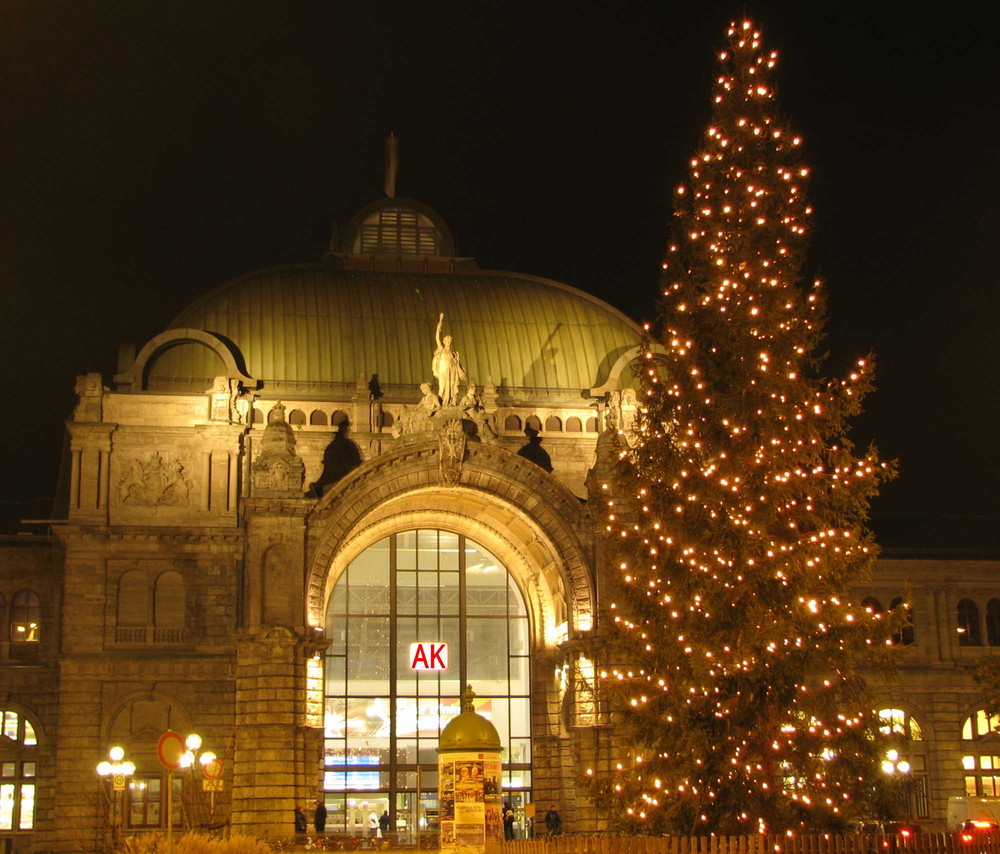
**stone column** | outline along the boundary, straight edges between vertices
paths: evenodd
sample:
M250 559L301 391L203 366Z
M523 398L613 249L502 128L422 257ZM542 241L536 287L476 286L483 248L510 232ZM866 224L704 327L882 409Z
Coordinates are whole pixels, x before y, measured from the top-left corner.
M307 747L315 750L315 737L309 737L303 724L305 707L305 674L303 640L287 628L272 626L250 632L237 639L236 720L236 738L234 756L232 830L235 835L270 838L293 836L293 808L314 797L316 756L307 756Z

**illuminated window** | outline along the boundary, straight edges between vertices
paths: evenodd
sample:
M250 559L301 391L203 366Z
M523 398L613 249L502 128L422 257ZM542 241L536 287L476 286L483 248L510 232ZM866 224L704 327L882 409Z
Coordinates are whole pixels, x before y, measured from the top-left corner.
M980 646L982 641L978 606L974 601L968 598L964 598L958 602L957 610L959 645L964 646Z
M893 642L898 645L909 645L914 643L914 632L912 620L912 611L910 607L906 606L902 597L897 597L892 600L890 610L905 607L906 623L893 637Z
M37 741L35 728L25 715L13 710L1 709L0 714L0 831L28 831L33 829L35 810L37 759L36 755Z
M129 781L129 789L128 822L130 827L159 827L161 820L161 777L131 777Z
M879 730L886 735L898 735L907 740L922 741L922 731L916 720L903 710L891 708L884 708L877 711L877 715L879 719Z
M965 793L971 797L1000 797L1000 757L998 753L996 738L1000 730L1000 718L996 715L988 715L985 710L980 709L963 720L962 729L962 740L969 743L965 746L966 753L962 758ZM977 751L976 741L982 742Z
M891 738L899 757L893 767L900 772L905 764L906 770L901 772L907 774L913 783L906 796L908 800L907 814L917 818L929 817L928 787L925 752L927 748L923 741L922 730L918 722L905 711L897 708L883 708L876 711L880 732Z
M337 582L328 604L326 630L331 642L326 658L324 787L329 812L327 830L364 833L371 808L378 814L391 803L395 804L401 840L415 841L412 832L424 809L436 807L437 744L440 731L460 710L460 694L467 683L476 690L476 710L495 725L504 748L502 788L507 796L528 798L530 791L530 702L528 617L523 597L508 569L483 547L461 535L439 530L411 530L386 537L357 556ZM445 671L410 670L410 643L443 641L449 644L449 666Z
M19 642L37 642L40 637L40 602L38 596L34 592L25 590L17 593L11 599L11 615L10 636L12 641Z

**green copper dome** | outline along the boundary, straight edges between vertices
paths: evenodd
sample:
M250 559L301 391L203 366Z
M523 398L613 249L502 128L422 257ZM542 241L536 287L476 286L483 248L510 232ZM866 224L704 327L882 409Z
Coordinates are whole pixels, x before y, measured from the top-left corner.
M474 711L473 700L475 696L470 687L465 693L462 712L448 723L440 735L438 751L500 751L502 747L498 732L491 722Z
M416 202L388 199L360 211L337 251L317 262L264 269L235 278L202 296L179 314L167 329L200 330L225 343L245 373L261 383L263 390L293 396L326 396L356 389L360 377L376 375L384 393L411 396L420 383L430 381L437 320L444 313L443 335L451 335L470 380L484 387L488 380L517 398L580 400L582 390L601 386L626 353L634 352L642 337L638 325L605 302L560 282L522 274L480 270L473 260L444 255L455 251L447 228L432 210ZM143 387L158 391L204 391L207 379L226 374L215 352L196 343L178 342L161 350L144 368Z
M451 335L471 379L482 386L490 376L498 387L574 391L599 386L620 356L640 343L641 332L633 322L607 304L566 285L525 275L480 271L447 274L345 270L330 264L316 263L270 269L242 276L206 294L174 319L170 328L197 328L232 341L244 359L247 373L273 388L319 393L325 387L354 387L359 376L377 374L383 385L415 388L431 378L430 365L438 313L445 313L443 333ZM165 391L170 380L196 376L201 381L222 373L207 349L193 346L170 349L158 359L150 378Z

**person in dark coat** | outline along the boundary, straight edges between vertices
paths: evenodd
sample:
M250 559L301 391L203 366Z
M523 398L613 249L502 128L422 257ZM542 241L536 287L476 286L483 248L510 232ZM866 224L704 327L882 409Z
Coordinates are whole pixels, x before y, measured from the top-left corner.
M294 818L295 832L298 834L304 834L307 830L307 819L304 811L301 806L296 806L294 809Z
M327 809L324 802L321 800L317 800L314 816L314 825L317 833L324 833L327 817Z
M515 813L509 804L505 804L503 812L503 827L505 840L513 840L515 837L514 822L515 824Z
M380 832L383 839L388 838L387 834L388 834L390 826L390 817L388 812L386 809L381 815L378 820Z
M561 832L561 817L554 804L546 814L544 820L547 831L549 836L558 836Z

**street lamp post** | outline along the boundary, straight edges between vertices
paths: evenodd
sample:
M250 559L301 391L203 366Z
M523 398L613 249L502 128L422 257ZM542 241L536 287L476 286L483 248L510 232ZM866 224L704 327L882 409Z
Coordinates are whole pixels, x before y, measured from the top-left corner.
M886 753L881 765L883 771L888 775L901 774L908 774L911 769L910 763L904 759L901 759L899 752L894 749L890 749Z
M196 764L202 766L203 776L207 776L210 767L214 767L218 761L215 753L209 750L201 750L203 741L200 735L196 733L190 733L185 740L186 751L179 757L179 764L182 769L192 769ZM214 789L210 791L211 799L210 812L214 814Z
M112 820L111 824L113 844L116 848L120 826L124 825L124 808L121 802L127 783L127 779L133 775L136 769L135 764L129 760L125 759L125 750L120 746L113 746L109 751L109 760L104 760L97 765L96 770L102 780L111 779L113 794L111 799L112 811Z

